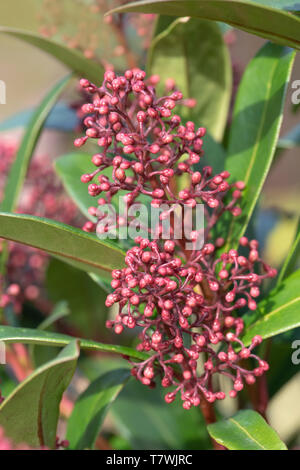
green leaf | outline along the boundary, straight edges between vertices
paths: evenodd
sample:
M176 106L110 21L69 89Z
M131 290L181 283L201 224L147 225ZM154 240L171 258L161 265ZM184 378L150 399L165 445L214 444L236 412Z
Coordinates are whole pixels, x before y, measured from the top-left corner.
M278 277L277 281L277 285L279 285L286 277L292 273L297 262L299 258L300 252L300 220L299 220L294 241L287 255L285 260Z
M90 385L80 396L76 402L74 409L69 419L66 438L70 441L70 449L80 450L93 448L100 431L103 421L111 405L114 402L130 376L130 371L125 369L118 369L107 373L99 377L94 381Z
M232 181L244 181L246 185L241 202L242 215L239 219L231 218L230 226L226 229L228 234L227 247L232 247L244 233L249 222L273 159L282 120L284 101L287 87L295 55L293 51L268 42L258 53L248 66L245 72L239 88L234 110L234 114L230 132L228 154L225 167L231 174Z
M20 147L6 183L3 200L1 204L1 210L4 212L12 212L15 210L24 181L29 163L34 151L44 124L57 99L70 82L71 77L67 76L53 87L43 100L34 113L27 128Z
M198 164L194 165L194 169L199 171L203 169L203 167L208 165L212 167L215 175L221 173L224 169L225 164L226 160L226 153L224 147L213 139L209 133L207 133L203 139L203 149L205 153L204 159L203 157Z
M24 41L38 48L54 57L74 72L85 78L97 84L102 78L104 70L100 64L92 61L85 58L83 54L74 49L71 49L64 45L31 32L25 30L7 27L0 27L0 33L4 33Z
M268 297L260 302L256 311L248 314L243 317L246 327L245 334L242 340L246 345L250 344L252 338L256 335L260 335L264 338L268 338L300 326L300 317L299 313L300 303L300 269L287 278L274 289L271 292Z
M112 293L113 292L113 288L112 288L110 283L109 282L98 275L94 273L88 273L88 274L93 281L94 282L104 291L108 294Z
M111 413L115 423L122 437L129 441L133 449L141 450L154 449L174 449L178 450L185 449L206 449L210 448L209 438L201 414L198 409L194 408L186 412L177 400L172 404L166 404L163 397L167 391L158 385L155 389L149 389L136 380L132 380L126 385L111 409Z
M282 442L277 434L256 411L249 410L245 410L239 412L231 418L208 425L208 431L212 438L225 447L230 450L287 450L286 445Z
M75 339L79 339L81 349L96 351L99 351L124 355L140 360L144 360L149 357L147 354L139 352L129 347L106 344L89 340L77 338L62 334L52 332L33 329L20 328L5 326L0 326L0 340L9 343L14 343L33 344L49 346L54 346L62 347L67 345Z
M29 354L34 367L35 368L54 358L57 354L57 348L45 348L42 346L37 346L32 343L29 347ZM68 306L67 302L63 301L58 303L54 306L53 310L50 315L45 318L37 327L38 330L46 330L53 326L56 322L70 314L70 310Z
M271 40L280 44L300 49L300 19L296 16L282 10L262 5L256 2L240 0L144 0L136 2L130 3L108 12L109 15L113 12L131 12L152 13L184 17L188 16L224 22L234 27Z
M4 428L6 436L12 439L15 444L25 443L33 447L44 446L54 449L56 440L56 432L59 415L59 405L63 394L70 382L75 371L80 350L78 341L72 341L56 358L38 369L16 388L0 407L0 426Z
M88 211L88 208L95 205L95 198L89 195L86 184L82 183L80 180L81 175L94 171L93 165L91 162L91 158L90 154L73 152L59 157L55 162L55 169L68 193L83 214L93 222L96 220L95 217L91 216Z
M117 269L124 266L124 260L125 254L113 244L107 241L99 241L95 235L87 233L79 229L47 219L31 216L6 213L0 213L0 237L9 240L17 242L40 249L81 269L88 272L94 272L108 279L112 278L110 274L113 269Z
M79 331L81 336L92 338L104 339L108 331L105 327L105 322L107 318L108 310L105 304L107 294L92 280L88 274L53 258L49 263L46 275L46 284L49 297L54 303L66 300L72 315L65 321L78 331Z
M299 367L291 361L291 356L293 351L291 348L292 341L289 339L284 340L279 337L272 341L272 347L270 348L270 352L268 356L268 361L270 368L267 374L268 390L269 395L270 399L296 375L299 371ZM295 330L296 338L297 336L297 330Z
M232 69L228 50L219 27L216 23L198 19L180 18L170 23L170 18L160 17L157 24L156 33L149 52L147 69L149 74L159 74L161 81L157 88L163 95L166 79L173 78L185 98L195 98L197 103L193 109L181 106L180 113L181 117L186 120L195 120L198 126L206 126L211 135L217 140L221 140L222 138L227 119L231 93ZM163 26L167 23L167 27Z
M67 302L65 301L60 301L55 305L51 314L45 318L45 319L42 323L41 322L37 328L37 329L41 330L45 330L51 326L57 321L67 316L71 313Z
M77 153L73 152L62 156L57 159L55 163L55 168L67 192L77 205L83 214L93 222L97 222L97 218L90 215L88 211L90 206L97 207L96 198L89 195L87 185L81 182L80 178L84 174L93 172L95 168L91 162L91 158L89 154L83 153ZM124 232L127 231L127 227L123 227L119 233L123 233L121 238L111 239L110 243L118 248L128 249L132 245L130 240ZM112 197L111 204L114 206L116 213L121 214L125 212L123 196L126 194L126 190L122 190ZM137 200L149 208L150 202L151 201L149 197L141 194ZM112 168L107 168L100 173L112 180Z
M26 130L20 146L5 185L4 196L0 206L0 211L13 212L16 208L30 162L37 144L44 125L59 96L70 82L71 76L68 76L55 85L46 96L31 117L30 122ZM4 244L0 258L0 273L4 276L6 268L6 263L8 255L8 248Z

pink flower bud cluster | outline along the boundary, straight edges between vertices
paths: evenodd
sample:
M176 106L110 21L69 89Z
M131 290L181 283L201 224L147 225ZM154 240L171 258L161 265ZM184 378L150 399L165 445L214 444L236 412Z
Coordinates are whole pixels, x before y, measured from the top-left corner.
M82 176L82 182L89 184L89 194L98 198L99 206L109 201L120 191L124 191L127 208L142 195L149 196L152 205L159 208L163 203L170 207L174 204L187 205L194 209L197 203L204 203L206 224L204 232L206 243L200 250L195 246L201 230L190 232L194 249L188 252L180 240L171 239L166 241L150 241L153 234L149 232L149 239L138 237L135 241L136 245L128 251L125 260L127 267L113 272L112 292L105 301L108 307L118 304L116 319L107 321L107 328L113 328L116 334L121 334L125 328L138 330L139 343L138 350L150 353L149 358L143 362L133 364L132 374L145 385L152 387L158 377L163 387L173 387L164 399L170 404L179 392L185 409L199 405L201 400L213 401L225 399L225 393L217 388L213 379L216 374L229 377L233 384L229 397L234 397L247 384L252 385L268 368L268 364L252 351L263 340L258 335L247 348L241 340L245 322L236 314L244 309L255 310L262 280L276 276L276 271L262 261L258 252L258 242L242 237L240 241L241 253L234 249L220 253L225 240L215 236L212 230L226 210L235 218L242 213L238 203L245 185L242 181L229 183L230 174L226 171L213 176L211 167L200 165L196 168L203 156L204 127L196 128L193 122L182 123L179 116L173 114L174 107L183 102L183 95L170 84L171 95L158 98L154 88L160 77L152 76L147 81L143 70L127 70L122 77L111 71L105 73L103 85L99 88L83 78L80 83L84 90L93 96L93 101L81 109L88 114L83 123L87 128L85 136L76 140L75 145L80 148L89 139L96 140L101 150L91 158L96 168L93 172ZM177 190L178 177L182 177L187 187ZM96 227L89 221L83 229L93 231ZM247 359L255 360L256 366L252 369ZM93 216L99 214L95 207L90 209ZM111 168L111 178L106 171Z
M14 142L7 140L0 141L0 200L2 199L4 190L6 177L11 166L14 160L16 152L16 146Z
M46 297L46 293L43 287L45 271L47 266L48 256L43 252L15 243L9 243L9 257L7 265L7 277L4 282L0 277L0 309L12 305L15 313L21 313L23 302L28 301L33 302L43 310L48 311L51 306ZM52 168L52 161L48 155L38 155L32 160L18 207L18 212L57 220L69 224L78 225L82 220L75 205L66 195ZM17 144L2 140L0 144L0 201L2 198L7 176L16 155ZM0 238L0 254L3 244Z
M199 405L202 396L211 403L225 398L225 394L222 390L213 391L212 379L215 374L222 374L232 379L233 387L229 394L232 398L244 387L244 383L251 384L268 369L267 363L255 355L252 350L263 340L258 336L254 337L250 346L246 348L240 338L243 332L244 324L242 319L233 317L233 313L247 305L251 309L256 308L255 299L259 294L259 288L263 279L274 276L276 272L262 262L257 254L257 242L242 238L241 244L250 248L248 257L239 256L235 249L216 257L214 244L207 244L185 264L174 254L175 244L172 240L164 242L163 250L157 242L137 238L137 246L128 251L125 260L127 267L122 270L113 271L111 284L114 292L107 297L106 303L108 307L118 303L118 313L115 319L107 321L107 327L113 328L116 334L122 333L125 328L140 328L138 350L153 353L145 362L133 364L132 374L145 385L152 386L156 377L160 378L163 387L174 387L173 391L166 394L165 399L170 404L179 392L185 409ZM247 370L240 363L242 359L254 358L258 365L252 370ZM202 286L209 286L212 298L207 299ZM262 266L262 274L254 274L254 268L257 264Z
M196 128L193 122L189 121L184 125L178 115L172 113L177 104L194 105L188 101L184 101L182 93L174 89L169 96L156 97L155 86L159 80L159 76L151 76L147 81L144 71L137 69L125 71L124 76L118 76L112 71L105 72L103 85L99 89L85 78L80 81L82 88L93 96L93 102L83 105L82 110L88 115L83 122L87 128L85 136L75 140L75 146L80 147L89 139L95 139L101 150L92 157L92 163L96 167L94 171L82 176L81 181L89 184L88 191L90 195L98 198L98 205L110 203L114 195L121 191L127 192L124 198L128 208L137 201L140 195L148 196L156 209L163 205L184 204L192 208L198 203L205 203L209 231L224 211L230 211L235 217L241 214L238 204L244 185L243 181L231 185L227 181L230 175L227 171L213 176L211 167L207 166L201 171L195 171L194 167L199 163L203 153L203 138L207 129L202 127ZM186 187L177 192L174 186L174 178L179 176L186 178ZM95 231L95 225L89 222L83 228L87 231ZM97 215L97 207L90 207L91 215ZM174 81L167 84L169 90L175 87ZM102 172L111 169L111 178Z

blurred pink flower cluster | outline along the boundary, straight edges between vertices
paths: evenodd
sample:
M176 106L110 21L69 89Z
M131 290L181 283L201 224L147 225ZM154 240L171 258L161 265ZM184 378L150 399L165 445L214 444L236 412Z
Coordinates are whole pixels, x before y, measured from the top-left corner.
M38 216L56 220L71 225L80 225L81 218L76 207L66 194L54 171L51 158L47 155L36 155L31 162L25 184L22 191L17 211L19 213ZM47 311L50 307L43 284L48 257L44 252L22 245L14 243L9 243L9 253L6 279L0 278L0 307L4 308L11 304L16 314L21 313L23 302L28 301L34 302L41 309ZM6 179L17 152L17 144L2 139L0 143L0 202L3 197ZM4 242L0 240L0 253Z
M155 22L155 14L136 14L126 15L122 14L103 16L106 12L125 3L125 0L91 0L88 4L83 0L77 0L75 8L70 8L70 2L63 0L43 0L42 5L37 15L39 26L39 31L43 36L61 40L70 48L79 50L89 59L98 60L106 68L110 68L112 62L125 59L130 67L139 60L138 56L143 54L143 51L149 47ZM64 19L68 17L68 23Z

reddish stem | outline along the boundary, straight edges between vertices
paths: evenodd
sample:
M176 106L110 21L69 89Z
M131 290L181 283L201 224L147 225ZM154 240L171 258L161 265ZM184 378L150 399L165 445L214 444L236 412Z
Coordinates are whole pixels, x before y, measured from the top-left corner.
M207 425L211 424L215 422L216 422L216 418L214 409L213 404L209 403L205 398L203 395L202 398L200 405L200 408L202 412L202 414ZM215 450L225 450L227 449L223 446L219 444L212 438L211 439L212 443Z

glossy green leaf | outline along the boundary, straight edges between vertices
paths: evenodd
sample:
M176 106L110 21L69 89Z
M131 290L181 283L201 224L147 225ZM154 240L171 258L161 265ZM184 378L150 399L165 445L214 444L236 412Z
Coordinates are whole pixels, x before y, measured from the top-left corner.
M70 443L70 449L89 449L93 448L100 431L103 421L111 405L114 402L130 376L130 371L125 369L119 369L105 373L93 381L90 385L80 396L76 402L74 409L68 422L67 434L66 436Z
M300 303L300 269L293 274L282 281L276 288L272 290L268 297L260 302L256 311L248 314L243 317L246 327L245 334L242 340L247 345L251 343L251 339L256 335L260 335L264 338L268 338L300 326L300 317L299 313Z
M94 167L92 163L90 154L73 152L59 157L55 162L55 169L61 180L66 190L70 196L84 215L91 220L95 222L95 217L91 216L88 211L88 208L95 205L95 198L89 195L87 185L81 182L80 177L82 175L93 171Z
M185 98L196 98L196 106L192 108L182 107L177 111L184 120L194 120L198 126L206 126L211 135L217 140L221 141L226 123L231 93L232 70L229 52L223 40L223 36L217 24L213 22L197 19L180 18L170 23L169 18L160 17L157 24L156 33L149 51L148 60L148 74L160 75L161 80L156 88L163 95L165 91L165 80L172 77Z
M56 358L39 368L17 387L3 403L0 407L0 426L4 428L6 436L12 439L15 444L25 443L33 447L44 446L54 449L56 441L56 433L59 414L59 405L63 394L70 382L75 371L80 350L78 341L72 341Z
M226 249L233 246L245 232L267 175L273 159L282 120L284 101L295 55L293 51L274 44L268 43L263 47L249 64L245 72L238 91L229 138L228 154L225 167L231 174L232 181L244 181L246 185L241 202L242 216L238 218L231 218L230 226L226 228L228 236Z
M8 367L3 367L3 365L0 369L1 392L2 396L6 397L11 394L14 389L18 384L16 378L12 376L11 372Z
M283 265L281 269L277 280L277 284L279 285L286 277L292 273L296 264L299 259L300 253L300 220L299 220L294 240L290 249L286 257Z
M130 3L115 9L111 12L129 12L152 13L184 17L188 16L224 22L234 27L271 40L280 44L300 49L300 19L286 11L260 4L256 2L243 0L144 0L136 2Z
M9 240L17 242L40 249L81 269L88 272L94 272L108 279L112 278L110 274L113 269L117 269L124 266L124 253L119 249L108 241L99 241L95 235L87 233L79 229L47 219L32 216L11 214L7 213L0 213L0 237Z
M210 444L209 437L206 430L202 416L198 409L194 408L186 412L177 400L172 404L167 404L164 400L164 396L167 392L159 386L154 389L149 389L136 380L131 380L124 388L111 408L111 413L115 423L122 437L129 441L133 449L141 450L154 449L174 449L178 450L185 449L210 449Z
M7 212L11 212L15 210L27 171L27 169L34 151L44 124L52 108L60 95L69 83L71 77L68 76L55 85L43 100L34 113L27 128L20 147L6 183L3 200L0 206L2 211Z
M75 339L79 339L81 349L126 355L136 359L143 360L147 359L149 357L147 354L136 351L133 349L128 347L106 344L90 340L76 338L66 335L47 331L43 331L35 329L20 328L5 326L0 326L0 340L9 343L14 343L33 344L57 347L62 347L67 345Z
M73 71L79 75L92 81L93 82L97 83L101 82L104 70L100 64L87 59L84 55L75 49L71 49L64 45L47 38L45 38L37 34L24 30L6 27L0 27L0 33L4 33L19 39L28 43L51 55Z
M65 322L80 332L80 336L102 340L106 338L108 331L105 327L105 322L107 318L108 309L105 305L107 293L93 281L88 274L56 259L51 259L47 269L46 278L46 286L49 297L52 302L58 302L67 301L71 314Z
M211 424L208 426L208 430L212 438L225 447L230 450L287 450L286 445L282 442L277 434L256 411L249 410L243 410L245 411L240 411L234 416L228 419Z

